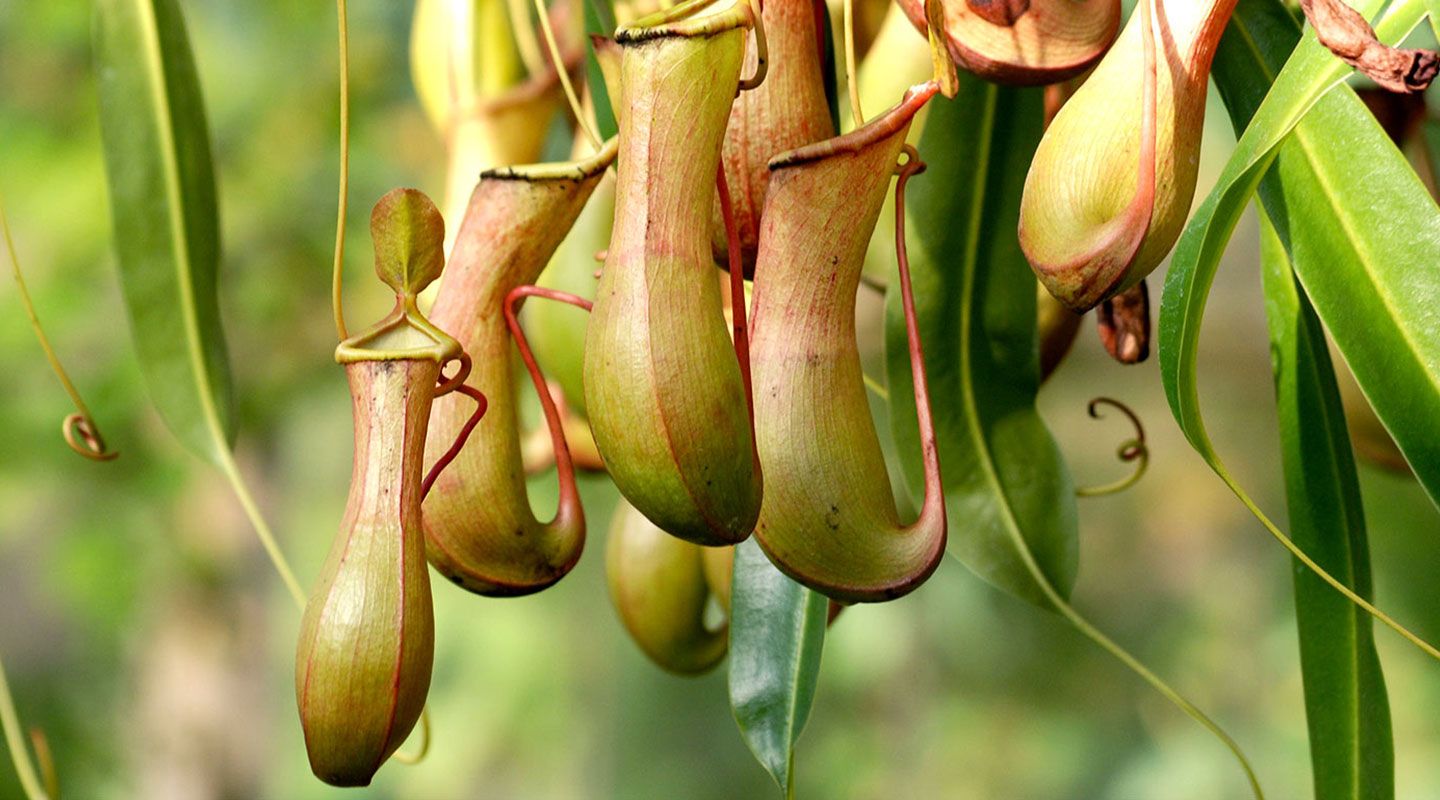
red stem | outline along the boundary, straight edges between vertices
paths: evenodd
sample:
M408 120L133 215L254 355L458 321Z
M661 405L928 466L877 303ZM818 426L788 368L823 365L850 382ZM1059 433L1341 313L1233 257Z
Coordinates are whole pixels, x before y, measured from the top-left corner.
M594 303L573 294L531 285L523 285L512 289L506 296L503 309L506 323L516 343L526 367L537 390L552 440L559 484L560 499L555 519L551 524L562 524L564 520L580 513L580 498L575 479L575 470L563 429L563 423L556 405L516 316L517 305L527 296L536 296L563 302L591 311Z
M896 187L896 249L902 301L908 341L918 425L922 448L925 487L922 507L915 525L938 522L943 525L945 517L945 507L937 444L925 370L921 340L919 335L905 240L904 190L908 179L925 168L914 148L907 145L905 151L910 157L900 169Z
M435 463L425 477L422 484L422 501L428 494L440 473L456 458L476 426L484 415L488 407L487 399L480 391L467 385L461 384L455 390L473 398L477 403L477 408L458 433L450 448Z
M730 278L734 346L741 373L752 429L754 422L754 408L743 271L738 228L734 220L732 204L722 162L717 171L717 185L722 216L727 237L728 263Z

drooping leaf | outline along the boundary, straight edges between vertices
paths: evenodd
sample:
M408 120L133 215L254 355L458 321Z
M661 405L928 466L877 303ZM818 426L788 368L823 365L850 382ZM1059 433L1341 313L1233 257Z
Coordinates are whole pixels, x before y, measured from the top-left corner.
M934 99L918 150L929 168L910 182L907 200L908 253L931 397L935 402L935 420L950 523L949 550L988 582L1040 606L1052 607L1047 590L1036 581L1035 567L1060 596L1067 596L1077 569L1077 517L1073 485L1055 441L1034 408L1039 382L1035 279L1020 250L1017 235L1019 201L1028 164L1040 138L1043 114L1040 91L1006 88L964 76L955 100ZM886 346L892 428L911 492L917 497L923 492L919 437L913 401L907 399L912 382L905 327L897 291L887 299Z
M219 250L216 196L207 128L198 81L180 10L174 0L97 0L95 10L94 42L101 126L122 287L139 360L152 399L170 430L191 451L221 468L233 434L233 400L228 358L220 323L216 284Z
M1017 232L1020 196L1028 163L1040 139L1043 107L1040 91L1004 88L962 75L959 94L952 102L934 99L918 150L929 168L911 182L907 200L908 253L938 440L950 525L949 554L998 587L1065 617L1078 631L1111 654L1212 733L1236 756L1256 797L1261 796L1257 778L1239 747L1217 724L1067 604L1076 571L1078 528L1074 487L1058 447L1034 408L1040 380L1035 279L1019 248ZM887 298L886 346L892 427L912 494L920 494L919 440L913 404L900 387L911 387L907 340L897 292Z
M234 430L232 383L218 306L217 283L219 248L217 201L209 141L199 82L177 0L96 0L93 36L101 126L122 289L140 364L151 398L170 431L192 452L224 473L292 597L303 607L306 597L244 482L231 452Z
M1231 478L1211 445L1199 410L1196 361L1200 324L1219 259L1246 204L1298 122L1305 118L1303 142L1291 145L1286 169L1312 169L1297 164L1314 161L1316 194L1268 192L1267 206L1320 315L1353 366L1367 358L1356 374L1389 430L1410 441L1401 447L1434 497L1440 481L1440 340L1425 301L1440 295L1433 266L1440 227L1428 220L1433 202L1408 202L1419 183L1372 120L1367 124L1343 108L1347 104L1364 111L1347 87L1330 91L1349 69L1320 45L1310 30L1301 39L1250 121L1216 185L1187 226L1174 252L1161 303L1159 349L1162 378L1173 413L1192 445L1258 516L1261 512ZM1359 237L1313 259L1300 257L1284 205L1299 202L1330 217L1329 223L1306 220L1302 239L1329 247L1345 236ZM1395 42L1421 21L1422 0L1403 0L1375 28L1382 41ZM1250 48L1271 47L1273 40L1258 38L1244 42ZM1358 7L1367 16L1383 3L1367 0ZM1217 56L1216 83L1225 87L1224 71ZM1398 258L1387 265L1381 254Z
M748 746L781 787L787 798L794 796L794 748L808 718L814 695L824 637L828 605L827 598L798 584L775 568L753 537L736 546L731 597L729 691L733 713Z
M1296 280L1284 248L1266 214L1261 214L1262 262L1290 525L1293 540L1325 569L1364 597L1371 596L1367 534L1361 496L1341 401L1321 324ZM1386 686L1373 639L1373 620L1296 560L1293 574L1297 623L1316 800L1392 800L1394 796L1394 756Z
M1339 394L1320 322L1292 271L1290 256L1266 213L1261 213L1262 259L1292 540L1326 570L1365 598L1371 596L1366 533L1362 502ZM1296 560L1294 576L1297 618L1316 800L1394 797L1394 762L1387 692L1373 641L1371 618ZM1242 128L1261 101L1266 87L1300 37L1299 26L1286 9L1275 0L1241 0L1218 50L1214 75L1236 127ZM1260 183L1261 198L1297 204L1324 196L1326 189L1310 176L1274 170ZM1360 105L1345 89L1323 98L1280 151L1278 165L1304 157L1304 136L1336 105Z

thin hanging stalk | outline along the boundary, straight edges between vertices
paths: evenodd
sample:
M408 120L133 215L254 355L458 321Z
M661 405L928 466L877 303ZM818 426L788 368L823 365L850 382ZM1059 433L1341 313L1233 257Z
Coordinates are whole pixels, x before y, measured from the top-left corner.
M552 62L577 123L597 152L603 148L603 141L594 129L582 108L566 68L550 23L543 0L534 0L540 26L550 53Z
M859 96L855 51L855 37L853 21L853 8L854 0L843 0L843 30L845 66L852 117L852 129L857 129L863 126L865 122Z
M343 311L342 287L349 172L349 90L348 61L348 28L346 0L337 0L340 119L340 160L337 219L332 278L332 306L338 337L342 341L348 337Z
M539 42L529 22L527 9L524 0L506 0L507 10L512 32L520 58L530 76L540 76L545 70L545 59L540 50Z
M13 699L6 680L3 664L0 664L0 727L8 745L9 753L24 792L28 800L54 800L51 794L45 791L24 748L19 719L14 706Z
M0 195L0 225L16 283L31 326L52 368L71 400L77 411L65 418L62 424L62 433L68 445L79 454L93 460L113 460L119 452L108 450L98 427L79 393L70 380L53 349L40 323L24 280L3 204L3 195Z

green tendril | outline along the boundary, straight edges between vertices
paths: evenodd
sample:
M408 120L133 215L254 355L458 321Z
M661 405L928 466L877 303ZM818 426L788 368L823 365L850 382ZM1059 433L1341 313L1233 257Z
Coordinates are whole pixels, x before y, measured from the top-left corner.
M1129 407L1117 400L1106 397L1097 397L1088 403L1087 410L1091 418L1100 419L1102 415L1099 410L1099 405L1109 405L1119 410L1130 420L1135 430L1135 438L1124 441L1117 450L1117 457L1122 463L1136 462L1135 470L1129 476L1110 483L1092 487L1077 488L1074 493L1079 497L1097 497L1117 493L1129 488L1139 481L1148 468L1149 453L1143 426L1139 418Z
M62 421L62 434L67 444L77 453L92 460L105 461L112 460L120 454L116 451L108 450L100 431L81 396L69 378L52 347L42 327L25 283L4 208L3 195L0 195L0 230L3 234L15 281L30 324L54 372L77 410Z

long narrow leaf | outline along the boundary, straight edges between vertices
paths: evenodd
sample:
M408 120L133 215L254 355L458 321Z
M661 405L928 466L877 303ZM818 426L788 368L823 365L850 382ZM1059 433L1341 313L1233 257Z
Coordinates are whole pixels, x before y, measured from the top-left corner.
M796 583L775 568L753 538L736 546L731 601L729 691L733 713L748 746L789 798L794 796L793 751L809 716L818 675L828 607L827 598Z
M925 351L951 527L949 554L996 586L1060 615L1214 734L1237 757L1257 798L1262 797L1256 776L1236 743L1212 720L1072 608L1067 600L1075 576L1078 529L1074 488L1059 449L1035 409L1039 367L1034 278L1019 248L1016 232L1023 178L1041 134L1042 104L1038 91L1009 89L962 76L959 96L932 108L918 149L930 168L911 183L907 223L918 323ZM893 293L887 308L887 359L892 427L906 466L906 478L915 493L921 481L914 407L894 388L911 386L905 325Z
M174 0L97 0L94 33L100 115L122 287L139 359L152 398L169 429L191 451L221 468L233 433L232 389L217 300L216 279L219 252L216 195L207 130L198 81L181 14Z
M234 434L232 386L217 297L219 247L217 203L208 133L198 80L180 9L174 0L96 0L94 42L101 127L123 293L143 374L151 397L165 423L183 445L224 473L292 597L302 606L306 597L243 481L230 449Z
M1267 216L1261 213L1263 272L1292 539L1327 571L1367 598L1371 595L1367 536L1359 485L1339 393L1320 322L1297 283L1286 252ZM1394 756L1386 685L1374 643L1372 619L1298 562L1294 564L1294 593L1316 800L1391 800L1394 796Z
M1440 294L1440 211L1421 181L1361 101L1346 87L1328 95L1296 130L1258 191L1309 297L1369 401L1433 501L1440 501L1440 319L1434 314Z
M1055 441L1034 408L1039 379L1034 278L1021 253L1016 234L1020 196L1028 164L1041 135L1042 99L1038 91L1004 88L975 79L962 79L959 96L952 101L934 100L918 150L929 168L910 183L907 213L908 250L920 334L925 353L951 528L949 550L986 581L1042 607L1053 607L1047 591L1037 583L1035 566L1060 596L1067 596L1076 572L1078 531L1073 485ZM892 427L911 491L919 496L923 479L915 408L904 389L912 385L905 326L897 293L892 293L887 304L887 365Z
M1174 415L1192 445L1254 511L1259 512L1230 477L1211 444L1200 413L1196 375L1198 339L1206 301L1222 253L1245 206L1288 135L1322 97L1326 95L1348 68L1317 43L1312 31L1305 34L1254 114L1218 181L1182 234L1173 256L1162 299L1159 324L1159 353L1163 384ZM1427 364L1417 358L1440 346L1440 338L1427 342L1410 342L1388 353L1383 362L1405 359L1414 380L1426 390L1419 403L1440 412L1440 361L1433 359ZM1375 28L1382 40L1394 42L1414 28L1424 14L1422 0L1403 0ZM1426 486L1440 485L1440 438L1429 437L1426 442L1413 442L1407 456L1417 468L1436 471ZM1322 130L1319 122L1308 127L1316 136L1364 140L1365 128L1346 127ZM1407 186L1406 179L1397 174L1383 180L1370 171L1370 184L1376 187ZM1440 236L1433 228L1408 230L1401 240L1415 243L1418 238ZM1375 236L1395 238L1394 226L1379 226L1368 231ZM1284 238L1288 221L1272 209L1272 215ZM1366 0L1359 10L1370 14L1383 0ZM1349 155L1352 176L1355 165L1373 166L1353 153ZM1391 431L1405 407L1389 409ZM1311 291L1322 319L1326 319L1325 305ZM1429 421L1421 429L1437 424L1440 413L1429 412ZM1410 299L1414 304L1437 295L1433 292ZM1354 99L1346 88L1329 94ZM1366 324L1384 324L1384 319L1370 319ZM1380 293L1391 302L1396 295ZM1388 313L1385 319L1401 319ZM1390 283L1393 292L1401 287Z
M1320 322L1292 272L1290 258L1267 214L1261 213L1262 259L1291 531L1295 542L1322 567L1367 599L1371 595L1366 532L1360 492L1339 394ZM1371 618L1297 561L1294 576L1297 620L1316 800L1383 800L1394 797L1394 757L1386 688L1374 644ZM1273 77L1299 38L1299 27L1284 7L1273 0L1241 0L1216 56L1215 77L1237 129L1244 126L1264 95L1266 79ZM1324 195L1323 188L1302 178L1271 173L1261 182L1261 198L1273 195L1301 204ZM1323 99L1295 132L1298 140L1331 105L1347 103L1341 92ZM1280 148L1279 164L1293 158L1299 146L1293 141Z

